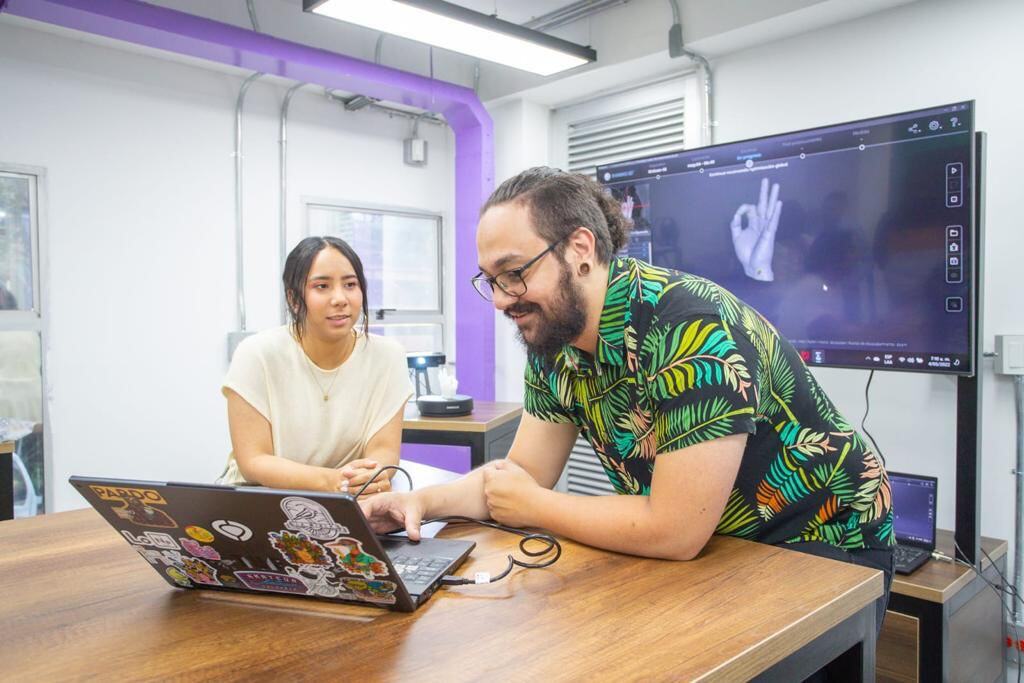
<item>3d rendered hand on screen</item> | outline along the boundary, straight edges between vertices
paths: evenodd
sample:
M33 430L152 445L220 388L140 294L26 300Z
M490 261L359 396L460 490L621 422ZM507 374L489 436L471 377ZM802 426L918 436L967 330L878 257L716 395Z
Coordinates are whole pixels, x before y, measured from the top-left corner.
M628 219L632 219L633 208L634 206L634 201L632 196L627 195L625 199L620 203L621 211L623 216Z
M775 280L772 266L775 238L783 202L778 199L780 187L778 183L774 184L769 195L769 179L763 178L761 184L759 201L757 205L743 204L737 209L730 225L735 252L747 276L756 280L769 282ZM746 215L746 226L742 223Z

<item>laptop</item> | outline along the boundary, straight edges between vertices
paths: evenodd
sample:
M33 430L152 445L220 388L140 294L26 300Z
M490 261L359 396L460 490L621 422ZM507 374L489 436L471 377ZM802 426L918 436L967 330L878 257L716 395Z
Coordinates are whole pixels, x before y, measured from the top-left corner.
M349 495L246 487L80 477L71 476L69 482L170 585L181 588L295 595L340 602L355 602L409 612L422 605L438 587L442 578L461 565L475 546L474 542L431 538L415 543L400 537L379 537L372 531L356 500Z
M894 549L894 568L897 573L910 574L926 562L935 548L936 529L937 481L935 477L899 473L888 471L891 488L894 517L894 531L897 544Z

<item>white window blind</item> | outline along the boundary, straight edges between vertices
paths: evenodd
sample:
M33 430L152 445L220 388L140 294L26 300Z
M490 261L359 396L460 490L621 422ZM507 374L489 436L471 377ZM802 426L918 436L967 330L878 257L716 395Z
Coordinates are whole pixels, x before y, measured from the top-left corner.
M568 171L594 176L599 165L682 150L685 146L686 102L684 97L678 97L662 102L572 123L568 127Z

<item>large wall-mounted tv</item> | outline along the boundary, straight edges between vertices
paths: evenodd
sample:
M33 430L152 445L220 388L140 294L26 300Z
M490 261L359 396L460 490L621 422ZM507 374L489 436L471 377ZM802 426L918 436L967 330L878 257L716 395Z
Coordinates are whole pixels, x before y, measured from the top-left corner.
M597 174L635 224L627 251L655 264L711 278L760 311L794 344L809 365L972 374L975 293L974 214L974 102L954 104L600 166Z

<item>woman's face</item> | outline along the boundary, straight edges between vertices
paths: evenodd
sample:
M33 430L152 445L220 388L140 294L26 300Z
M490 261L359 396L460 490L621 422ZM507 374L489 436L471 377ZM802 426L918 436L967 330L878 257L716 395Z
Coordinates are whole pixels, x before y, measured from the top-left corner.
M361 312L363 296L354 267L345 256L332 247L326 247L317 254L312 264L306 281L304 296L307 309L304 332L326 342L341 341L351 334Z

